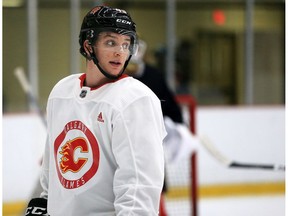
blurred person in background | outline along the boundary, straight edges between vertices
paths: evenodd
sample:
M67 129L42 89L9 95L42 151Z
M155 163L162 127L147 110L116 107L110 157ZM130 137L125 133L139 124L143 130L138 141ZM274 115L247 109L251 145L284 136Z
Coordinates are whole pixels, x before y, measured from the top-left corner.
M150 88L157 96L160 100L163 114L164 117L166 117L166 122L165 126L168 127L167 123L170 125L179 124L183 124L183 120L181 107L178 104L175 96L171 89L169 88L163 75L157 68L149 64L144 60L147 48L147 45L145 41L140 39L139 42L139 46L138 50L137 55L133 55L127 67L126 72L128 75L132 76L142 82ZM160 209L160 216L164 216L167 215L164 204L164 194L168 191L167 180L164 180L163 192L162 197ZM177 148L181 146L178 140L169 146L173 146L174 152L179 150ZM169 139L169 132L165 140L168 136ZM172 141L175 141L174 136ZM174 131L174 127L173 128L171 131Z
M142 82L150 88L157 96L160 99L163 115L171 118L175 122L179 123L183 123L182 111L175 98L175 94L173 92L168 86L165 79L160 71L155 67L147 63L144 59L147 48L147 43L143 40L139 39L139 46L138 50L137 55L133 55L127 67L126 72L128 75L132 76Z

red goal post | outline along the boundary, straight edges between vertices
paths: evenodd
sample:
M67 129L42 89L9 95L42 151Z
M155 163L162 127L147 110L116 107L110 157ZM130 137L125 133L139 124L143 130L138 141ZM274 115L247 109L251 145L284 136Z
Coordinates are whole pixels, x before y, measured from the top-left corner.
M198 208L197 204L198 198L198 193L197 189L198 185L197 178L197 152L193 152L191 155L190 162L190 171L191 183L190 187L191 205L191 215L193 216L197 216L198 212ZM186 107L188 112L188 118L189 118L187 123L190 129L193 134L196 134L196 102L194 98L190 95L189 94L185 95L178 95L176 96L176 100L181 107ZM184 117L184 122L185 120L185 115Z

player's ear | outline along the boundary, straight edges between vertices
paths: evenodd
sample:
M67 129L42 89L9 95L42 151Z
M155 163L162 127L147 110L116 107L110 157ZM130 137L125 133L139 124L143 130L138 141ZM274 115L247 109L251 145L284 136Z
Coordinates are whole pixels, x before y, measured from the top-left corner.
M88 58L92 57L91 56L92 51L93 52L92 48L88 40L85 40L83 44L85 46L83 46Z

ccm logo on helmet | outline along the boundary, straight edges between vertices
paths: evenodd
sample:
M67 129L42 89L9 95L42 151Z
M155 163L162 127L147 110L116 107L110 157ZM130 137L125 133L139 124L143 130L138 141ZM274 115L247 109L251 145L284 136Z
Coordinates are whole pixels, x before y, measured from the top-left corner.
M133 23L131 21L120 19L116 19L116 22L119 23L131 25Z
M47 212L46 208L38 207L34 206L36 207L28 207L26 210L25 215L45 215L47 214L43 214Z

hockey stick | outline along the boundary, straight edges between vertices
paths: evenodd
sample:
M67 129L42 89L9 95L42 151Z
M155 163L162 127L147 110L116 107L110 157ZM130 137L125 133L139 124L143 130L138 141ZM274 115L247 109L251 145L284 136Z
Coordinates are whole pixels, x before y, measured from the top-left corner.
M246 163L234 161L229 159L219 152L214 146L211 142L206 136L203 136L199 138L201 143L209 153L221 163L230 168L239 168L258 169L270 170L279 171L285 171L285 165L266 164Z
M14 74L18 80L23 90L29 99L29 102L35 107L36 111L40 117L42 122L43 122L44 126L47 127L47 123L46 120L45 115L40 108L38 101L35 96L31 87L31 86L28 81L24 71L22 67L18 67L14 69Z

